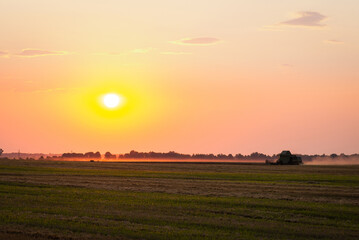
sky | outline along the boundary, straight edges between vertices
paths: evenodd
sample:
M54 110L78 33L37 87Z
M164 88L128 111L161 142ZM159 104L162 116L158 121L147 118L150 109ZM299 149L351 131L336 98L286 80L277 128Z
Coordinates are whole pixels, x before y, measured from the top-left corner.
M355 0L271 0L198 0L194 1L178 0L31 0L0 0L0 147L6 151L53 153L95 151L121 153L132 150L191 153L237 153L248 154L255 152L273 154L285 149L304 154L359 153L359 2ZM106 108L101 99L106 93L114 93L124 99L123 104L115 109Z

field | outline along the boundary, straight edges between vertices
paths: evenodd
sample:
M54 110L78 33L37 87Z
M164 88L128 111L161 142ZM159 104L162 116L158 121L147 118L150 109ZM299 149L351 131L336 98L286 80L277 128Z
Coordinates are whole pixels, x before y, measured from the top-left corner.
M148 163L61 162L49 161L0 160L0 239L199 239L359 239L359 166L269 166L256 164L248 165L242 164Z

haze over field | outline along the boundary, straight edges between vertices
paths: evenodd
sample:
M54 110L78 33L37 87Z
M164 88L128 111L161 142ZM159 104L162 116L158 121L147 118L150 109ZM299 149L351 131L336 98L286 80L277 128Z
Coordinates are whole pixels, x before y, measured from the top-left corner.
M65 0L61 1L45 0L1 0L0 5L0 25L1 33L0 56L0 147L7 152L39 152L52 153L97 151L123 153L131 150L167 152L171 150L183 153L244 153L261 152L275 155L285 149L304 154L357 153L359 147L359 2L355 0L336 1L332 0L273 1L259 0L246 1L228 0L165 1Z

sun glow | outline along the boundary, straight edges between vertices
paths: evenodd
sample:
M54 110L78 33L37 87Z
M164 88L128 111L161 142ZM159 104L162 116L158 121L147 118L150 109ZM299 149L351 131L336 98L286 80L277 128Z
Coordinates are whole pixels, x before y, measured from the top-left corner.
M102 101L105 107L109 109L114 109L120 107L124 104L124 100L123 96L122 96L118 94L112 93L108 93L103 96Z

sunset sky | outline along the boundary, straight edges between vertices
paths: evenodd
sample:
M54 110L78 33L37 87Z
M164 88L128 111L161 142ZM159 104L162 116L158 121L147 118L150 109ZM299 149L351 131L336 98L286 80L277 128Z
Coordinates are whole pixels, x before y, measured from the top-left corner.
M134 149L140 151L175 151L185 153L237 153L248 154L256 151L271 154L287 149L297 153L359 153L359 0L247 0L151 0L31 0L0 0L0 147L7 152L17 151L51 153L95 151L121 153ZM106 93L115 93L123 99L123 104L115 109L106 108L101 100Z

